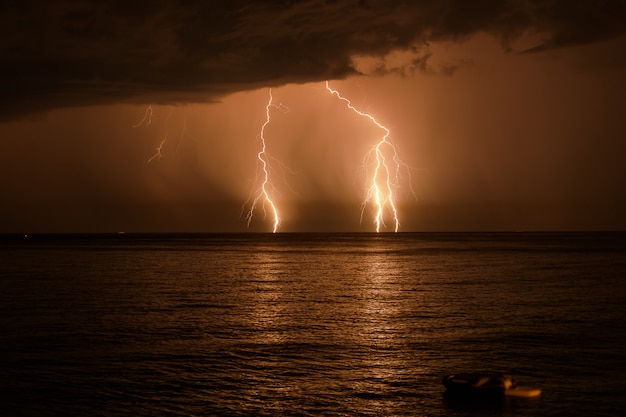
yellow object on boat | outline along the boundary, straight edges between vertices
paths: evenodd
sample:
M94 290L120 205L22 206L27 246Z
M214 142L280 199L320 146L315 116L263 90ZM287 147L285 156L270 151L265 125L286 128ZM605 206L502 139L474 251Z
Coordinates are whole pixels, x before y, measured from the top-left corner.
M541 389L521 386L510 388L505 390L504 393L506 396L527 398L541 396Z

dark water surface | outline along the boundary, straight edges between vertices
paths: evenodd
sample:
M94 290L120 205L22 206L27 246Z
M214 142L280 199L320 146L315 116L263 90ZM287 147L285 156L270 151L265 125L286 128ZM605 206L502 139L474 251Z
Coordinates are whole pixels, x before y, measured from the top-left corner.
M472 416L621 416L626 409L626 235L622 233L428 234L139 235L5 236L0 240L0 416L7 416L328 415ZM458 403L444 399L441 378L448 372L488 370L512 373L521 384L543 388L543 395L538 399L490 403Z

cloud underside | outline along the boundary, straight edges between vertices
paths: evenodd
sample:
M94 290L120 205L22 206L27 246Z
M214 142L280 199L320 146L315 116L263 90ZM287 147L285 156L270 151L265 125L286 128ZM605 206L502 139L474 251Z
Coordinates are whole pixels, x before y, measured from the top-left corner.
M4 120L58 107L119 103L171 103L213 101L228 93L261 87L344 78L364 71L363 59L380 63L366 68L371 73L429 71L430 43L441 41L461 41L479 32L488 33L500 39L505 50L519 37L531 33L540 41L531 50L537 51L610 39L626 33L626 0L537 0L419 1L387 0L333 1L329 0L287 1L246 0L215 2L197 0L127 1L61 1L43 2L27 0L19 2L3 2L0 6L0 118ZM409 53L401 67L387 67L384 58L397 51ZM452 73L454 65L440 69Z

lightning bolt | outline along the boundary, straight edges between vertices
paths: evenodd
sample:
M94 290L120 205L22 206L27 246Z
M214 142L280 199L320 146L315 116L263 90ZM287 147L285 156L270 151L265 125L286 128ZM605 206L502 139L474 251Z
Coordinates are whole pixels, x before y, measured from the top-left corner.
M363 217L366 206L371 203L374 207L374 221L376 232L380 232L381 227L386 227L385 220L385 213L388 212L393 220L395 232L398 232L400 224L396 203L395 191L399 188L400 177L402 168L407 166L400 159L396 148L390 140L390 130L375 119L371 114L363 112L354 107L350 101L330 86L326 80L326 89L333 95L345 103L348 108L360 116L367 118L385 133L382 137L368 152L364 158L363 164L366 168L371 164L374 168L368 180L368 185L365 198L361 206L361 222Z
M145 113L143 118L140 122L135 125L131 127L135 128L139 127L143 125L148 126L152 123L153 110L151 105L146 108Z
M165 128L163 138L160 143L155 149L155 153L152 157L147 160L147 163L149 163L156 159L157 161L161 159L163 156L162 151L164 146L168 140L168 122L173 110L170 110L166 118L165 123ZM150 113L151 117L152 113Z
M169 120L175 109L171 108L165 120L163 137L158 146L155 149L155 153L146 161L149 163L155 160L161 160L164 156L163 151L168 139L169 134L168 132ZM143 117L140 122L132 126L134 129L142 126L147 127L151 125L153 120L154 112L151 104L146 109ZM177 155L180 152L186 131L186 121L183 117L183 123L180 136L175 151Z
M248 228L257 206L261 201L264 212L266 215L268 207L272 214L273 218L273 233L276 233L280 224L280 218L278 210L270 195L269 189L274 188L270 180L270 156L267 151L265 132L266 127L271 123L271 109L277 109L287 113L289 109L281 103L275 104L273 100L272 90L270 88L269 93L269 98L265 108L266 117L265 121L261 127L258 137L261 144L261 148L257 154L257 178L254 183L260 182L260 185L250 198L244 203L244 207L252 200L250 208L245 217L247 221Z
M155 154L147 160L147 163L149 163L156 159L157 161L161 159L163 156L162 151L163 147L167 141L167 133L166 131L164 139L160 142L159 146L155 148Z

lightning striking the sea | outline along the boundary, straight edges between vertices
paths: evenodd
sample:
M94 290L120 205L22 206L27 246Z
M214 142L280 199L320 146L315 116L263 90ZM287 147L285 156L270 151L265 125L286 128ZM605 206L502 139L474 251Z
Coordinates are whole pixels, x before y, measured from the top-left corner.
M398 232L400 226L395 193L399 186L401 169L407 166L400 160L396 147L390 140L390 130L375 119L371 114L363 112L354 107L349 99L345 98L326 81L326 89L333 95L345 103L348 108L357 114L368 119L384 132L382 137L370 150L365 156L363 164L367 171L367 166L374 165L369 176L366 194L361 207L361 221L368 203L374 206L374 225L377 233L386 227L385 220L386 212L392 218L394 225L394 232Z
M389 129L378 121L372 114L357 109L350 100L343 96L326 81L325 86L328 92L346 105L346 107L359 116L366 118L382 131L382 135L366 153L362 164L366 179L365 194L361 205L360 218L362 222L366 212L372 212L376 233L387 230L399 231L400 225L397 203L397 195L405 170L408 175L409 190L415 195L410 185L410 169L399 158L397 147L391 142ZM275 104L272 89L268 89L268 101L265 106L265 119L256 135L261 147L256 154L256 173L248 199L242 206L242 214L249 229L256 212L259 207L263 210L263 219L272 216L272 232L276 233L281 225L281 218L276 200L277 190L273 182L274 165L278 164L282 169L289 169L268 152L266 131L272 120L272 114L276 110L286 113L290 110L280 102ZM165 156L164 150L168 144L168 122L173 112L172 108L164 122L164 133L154 153L146 162L160 161ZM148 127L153 123L154 110L150 105L145 111L142 120L132 127ZM186 128L186 122L183 118L181 135L176 147L176 154L180 151Z
M281 103L275 104L273 100L272 90L270 88L268 101L266 105L266 118L259 132L258 138L261 144L261 148L257 154L257 176L255 180L255 185L260 184L253 192L251 196L244 205L244 208L251 200L250 208L245 217L249 228L255 210L259 202L262 206L266 216L268 211L271 211L273 219L273 233L277 232L281 221L277 207L270 194L270 189L274 189L270 177L270 156L267 151L265 132L266 127L271 123L271 109L277 109L287 113L288 108Z

